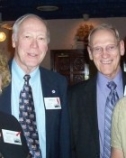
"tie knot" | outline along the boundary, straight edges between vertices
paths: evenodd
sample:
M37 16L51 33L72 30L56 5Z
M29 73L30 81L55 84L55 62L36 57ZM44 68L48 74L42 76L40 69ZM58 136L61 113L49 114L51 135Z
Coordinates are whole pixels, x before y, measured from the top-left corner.
M30 75L27 75L27 74L23 77L25 81L26 86L27 85L29 85L29 83Z
M107 86L110 90L115 90L117 86L114 81L112 81L108 83Z

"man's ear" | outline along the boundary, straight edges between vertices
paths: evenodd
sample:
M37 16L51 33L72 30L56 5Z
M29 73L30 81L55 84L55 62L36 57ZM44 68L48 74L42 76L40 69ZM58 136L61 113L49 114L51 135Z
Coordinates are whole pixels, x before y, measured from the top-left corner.
M89 46L87 46L87 48L90 60L93 60L93 58L91 50Z
M125 48L124 41L122 39L119 43L120 50L120 54L122 57L125 53Z
M12 47L15 48L16 46L16 41L14 33L12 36Z

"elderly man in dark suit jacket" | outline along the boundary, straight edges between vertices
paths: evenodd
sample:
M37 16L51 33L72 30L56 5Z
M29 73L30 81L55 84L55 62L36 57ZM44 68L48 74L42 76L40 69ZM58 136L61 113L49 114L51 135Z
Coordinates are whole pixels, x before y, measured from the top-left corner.
M66 96L67 92L67 82L65 78L59 74L45 69L40 66L40 65L44 58L48 49L49 37L49 33L45 21L36 15L32 14L28 14L21 17L15 22L13 27L12 42L13 46L15 49L14 59L10 63L10 68L12 77L11 82L8 87L4 89L3 93L0 97L0 104L1 102L0 110L12 114L20 121L19 116L20 116L19 103L20 100L19 97L24 84L24 75L30 75L30 85L32 89L36 118L36 123L34 123L37 127L36 132L38 132L38 138L37 142L32 136L32 138L25 135L27 139L33 140L37 143L32 147L38 147L39 150L39 158L70 158L70 139L69 116ZM26 141L29 145L30 153L32 153L33 158L38 152L35 152L35 149L30 148L32 141ZM26 131L30 132L30 129L34 128L30 128ZM24 130L24 134L28 134L25 132ZM28 121L31 122L30 118ZM30 107L27 108L30 109ZM26 123L26 121L23 122Z
M108 143L108 149L106 154L105 143L105 135L104 131L105 127L105 108L107 96L109 96L110 91L107 86L108 82L112 81L116 83L116 92L118 93L118 97L121 98L124 93L124 88L126 84L126 75L122 72L120 64L120 59L124 54L124 42L120 39L119 34L117 30L111 26L106 24L102 24L91 31L88 38L89 43L88 44L88 50L90 59L93 61L98 71L97 75L85 82L77 84L70 88L69 95L70 109L71 117L72 139L72 149L74 158L107 158L106 155L110 158L111 154L111 135L109 135L110 139ZM111 121L111 115L110 117L110 123ZM110 134L110 128L108 133Z

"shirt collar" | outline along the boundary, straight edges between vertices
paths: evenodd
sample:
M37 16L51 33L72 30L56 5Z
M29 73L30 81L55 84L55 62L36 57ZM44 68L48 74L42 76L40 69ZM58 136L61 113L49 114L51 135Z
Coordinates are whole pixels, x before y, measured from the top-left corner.
M101 87L105 89L106 86L108 82L113 81L115 82L117 86L121 84L119 83L122 82L122 73L121 68L120 70L117 75L116 75L114 79L111 80L104 75L102 73L98 72L97 79L97 84ZM106 84L103 84L104 83Z
M20 82L21 81L22 81L25 74L26 74L20 67L13 58L12 65L12 75L14 72L16 80ZM31 77L30 82L33 83L36 77L39 73L39 67L38 67L28 75L32 76Z

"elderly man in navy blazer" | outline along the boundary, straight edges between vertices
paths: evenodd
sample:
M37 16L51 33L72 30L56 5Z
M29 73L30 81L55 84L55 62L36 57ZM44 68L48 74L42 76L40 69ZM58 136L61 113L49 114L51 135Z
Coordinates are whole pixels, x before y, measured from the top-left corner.
M54 72L45 69L39 66L44 58L48 49L49 37L49 33L45 22L41 18L36 15L32 14L28 14L19 18L14 24L13 29L12 40L12 44L15 49L14 59L10 63L10 68L12 77L10 85L4 89L2 96L0 96L0 102L2 106L0 106L0 110L11 114L15 116L19 121L19 96L23 86L24 82L23 76L26 74L30 75L30 84L32 88L36 117L37 129L39 137L39 144L41 152L41 158L70 158L70 135L69 122L69 118L66 95L67 88L67 84L66 79L62 76Z

